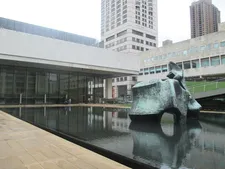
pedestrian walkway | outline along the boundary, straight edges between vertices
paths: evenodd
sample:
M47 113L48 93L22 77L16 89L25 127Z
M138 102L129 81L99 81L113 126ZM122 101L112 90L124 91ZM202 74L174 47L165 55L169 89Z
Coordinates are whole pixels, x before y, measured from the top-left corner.
M5 113L0 110L0 168L3 169L110 169L117 168L115 169L129 168L102 156L82 147L61 138L52 134L32 125Z

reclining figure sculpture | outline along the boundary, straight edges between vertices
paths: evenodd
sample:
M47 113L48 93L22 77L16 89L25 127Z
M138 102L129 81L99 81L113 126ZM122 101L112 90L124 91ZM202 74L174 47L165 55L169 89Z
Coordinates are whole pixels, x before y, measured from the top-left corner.
M198 117L198 113L200 112L201 106L191 95L186 86L185 81L182 70L179 66L172 62L169 62L169 73L166 80L152 80L148 82L142 82L138 83L132 88L133 94L133 102L131 110L129 114L131 120L146 120L153 117L161 118L163 112L168 111L173 113L179 116L188 117Z

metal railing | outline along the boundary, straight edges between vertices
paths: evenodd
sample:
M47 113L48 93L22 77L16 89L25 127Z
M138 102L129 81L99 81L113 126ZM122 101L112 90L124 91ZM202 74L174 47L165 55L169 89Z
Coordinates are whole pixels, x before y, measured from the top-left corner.
M225 88L225 78L221 79L220 79L213 81L206 81L202 84L198 85L187 86L188 90L193 94L195 93L204 92L208 91L215 90L223 88Z

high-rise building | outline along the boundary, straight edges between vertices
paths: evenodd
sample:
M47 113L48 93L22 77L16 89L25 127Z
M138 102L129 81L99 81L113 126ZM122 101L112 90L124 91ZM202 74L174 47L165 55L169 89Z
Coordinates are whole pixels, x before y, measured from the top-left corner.
M218 31L218 23L220 23L220 12L217 7L212 4L212 0L198 0L200 1L193 2L190 7L191 26L191 38L193 38L201 36Z
M123 52L132 54L136 54L142 51L147 51L158 46L158 37L157 4L157 0L101 0L101 39L104 43L104 48L120 52ZM130 77L120 77L112 79L113 89L113 97L128 96L132 96L131 90L132 86L137 83L137 77L132 76Z
M101 0L101 38L104 42L105 48L109 48L113 50L118 51L129 53L136 53L140 51L146 51L157 46L158 38L157 10L157 0Z

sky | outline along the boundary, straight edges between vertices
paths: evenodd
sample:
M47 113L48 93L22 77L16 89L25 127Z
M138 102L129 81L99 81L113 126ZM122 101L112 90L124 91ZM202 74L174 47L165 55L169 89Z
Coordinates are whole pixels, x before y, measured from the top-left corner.
M101 11L101 0L0 0L0 17L3 17L16 20L38 25L73 33L91 37L100 40ZM194 0L158 0L158 25L159 45L160 47L163 40L170 39L176 42L188 39L190 38L190 20L189 7ZM213 4L217 6L221 12L221 21L225 23L225 0L213 0Z

